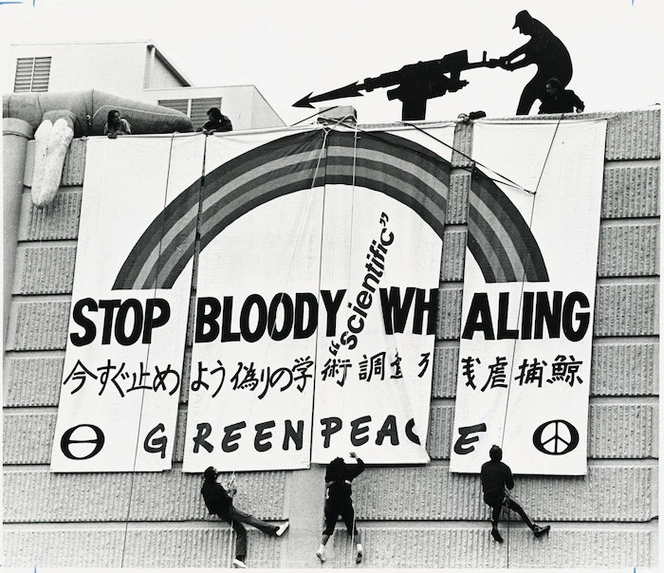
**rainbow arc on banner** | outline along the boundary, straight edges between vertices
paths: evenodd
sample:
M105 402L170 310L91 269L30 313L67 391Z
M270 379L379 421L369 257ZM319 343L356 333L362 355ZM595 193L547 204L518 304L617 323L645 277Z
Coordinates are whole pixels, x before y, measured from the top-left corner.
M171 288L194 253L194 242L200 197L202 212L200 231L201 250L234 221L261 204L290 193L306 190L319 193L326 184L355 185L386 194L411 208L443 239L450 185L450 163L426 147L392 133L333 131L319 129L292 134L257 147L221 165L206 176L202 189L200 180L189 186L156 217L135 244L116 277L113 289L138 289ZM511 282L523 279L532 282L549 281L546 266L536 241L521 214L495 183L481 171L475 170L471 178L468 223L468 246L487 282Z

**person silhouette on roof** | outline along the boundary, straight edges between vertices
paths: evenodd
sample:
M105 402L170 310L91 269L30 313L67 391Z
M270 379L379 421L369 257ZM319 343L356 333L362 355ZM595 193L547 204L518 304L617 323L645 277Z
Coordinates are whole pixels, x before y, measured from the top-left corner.
M538 69L534 77L527 83L522 92L516 112L517 115L527 115L536 99L541 99L546 96L546 82L551 78L557 78L563 89L568 85L572 77L572 64L569 52L560 39L556 36L541 22L530 15L528 11L522 10L516 16L513 28L518 28L520 33L532 37L529 41L506 56L499 58L499 66L510 71L522 68L535 63Z
M546 84L546 94L541 99L541 103L538 114L570 113L575 111L578 112L583 112L585 108L585 104L577 95L573 90L563 89L557 78L550 78Z
M225 132L232 131L233 129L232 123L228 116L222 114L218 107L212 107L207 111L208 121L197 129L196 132L203 132L207 135L218 132Z

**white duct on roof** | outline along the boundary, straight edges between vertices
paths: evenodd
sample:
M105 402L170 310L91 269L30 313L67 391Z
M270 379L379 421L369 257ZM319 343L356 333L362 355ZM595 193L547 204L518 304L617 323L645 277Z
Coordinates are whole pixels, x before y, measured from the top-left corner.
M64 118L59 118L53 124L49 118L44 120L35 133L35 156L33 172L32 193L32 202L37 207L42 208L51 204L55 197L59 187L67 151L74 135L74 131Z
M116 108L131 125L133 134L185 133L194 131L189 117L178 111L166 107L142 102L91 89L79 92L7 94L3 95L3 117L25 120L35 129L36 153L33 175L32 200L36 207L45 207L53 201L57 192L68 147L73 137L102 135L108 112Z

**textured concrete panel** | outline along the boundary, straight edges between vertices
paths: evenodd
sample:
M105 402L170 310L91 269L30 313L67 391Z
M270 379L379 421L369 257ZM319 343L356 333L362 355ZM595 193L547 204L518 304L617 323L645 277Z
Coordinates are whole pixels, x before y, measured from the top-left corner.
M142 567L146 568L167 567L213 567L230 568L234 554L234 535L229 525L217 519L214 524L209 524L216 529L202 529L180 528L172 530L152 529L129 530L124 562L126 567ZM249 567L274 568L279 566L281 548L284 540L266 536L255 530L248 528L248 552L247 563Z
M65 522L96 521L105 522L126 521L132 476L128 474L53 474L44 469L36 470L32 469L28 471L5 472L3 477L4 521L8 523ZM136 474L135 479L140 479L140 474Z
M6 350L65 350L66 344L70 305L70 301L59 301L21 302L13 302L12 306L6 346Z
M660 214L659 199L659 162L645 165L641 164L605 164L601 212L601 217L607 219L638 217L654 217Z
M186 347L184 355L182 377L180 389L179 402L182 404L188 403L189 388L192 363L192 347ZM193 315L190 315L189 321L193 326Z
M44 469L39 471L20 470L4 473L4 521L8 523L71 522L96 521L102 522L125 521L176 521L207 519L208 514L200 494L201 474L183 474L179 469L159 473L69 474L53 474ZM258 472L236 474L237 493L236 506L264 519L284 519L285 472ZM222 482L228 480L228 475L221 478Z
M568 570L578 570L582 568L616 568L657 567L657 532L655 528L647 529L632 529L624 528L598 529L591 527L580 529L568 526L552 524L552 530L546 538L536 540L527 528L521 527L511 527L509 542L509 566L513 568L539 567L544 568L564 568Z
M657 457L658 431L658 408L655 404L635 402L631 401L618 404L590 403L588 441L588 455L590 459L644 459ZM451 445L453 438L454 404L436 404L431 408L429 432L427 442L427 451L432 459L449 460L451 453Z
M609 160L634 159L655 159L660 157L660 109L649 109L637 111L618 113L610 117L607 128L605 159Z
M104 529L92 528L48 530L12 530L5 527L3 536L4 546L4 559L3 566L14 567L81 567L121 567L124 536L124 529Z
M608 277L653 276L658 275L659 232L659 225L657 221L648 220L634 224L602 226L600 234L598 272L599 277Z
M187 411L186 406L181 406L178 410L175 439L173 453L173 463L179 463L183 462L186 429L187 417Z
M33 241L67 239L77 239L78 233L82 194L82 189L74 187L59 190L52 204L42 209L36 208L32 203L30 193L24 193L22 198L21 217L19 229L19 241Z
M85 167L87 140L78 138L71 142L63 167L61 182L61 186L79 186L83 184Z
M35 246L20 245L17 252L17 256L13 294L26 295L53 294L70 294L72 291L76 253L76 245L50 245L46 243Z
M646 465L615 462L615 465L589 465L587 476L571 477L519 477L515 492L519 500L523 501L529 509L528 513L536 521L552 520L569 521L647 522L658 516L657 497L658 471L656 463Z
M459 354L459 347L458 342L452 346L439 346L434 349L434 370L432 384L432 397L437 398L446 398L455 397L456 393L457 373Z
M508 563L508 553L505 547L494 543L490 535L490 527L465 526L447 527L395 527L365 526L359 523L364 553L362 568L384 568L388 570L395 568L506 568ZM355 567L355 549L345 531L339 527L328 544L326 567L343 568L351 569Z
M3 465L30 464L50 464L51 453L56 421L56 414L51 412L43 413L36 411L29 413L14 413L10 411L4 413L3 424Z
M433 405L430 410L429 429L426 444L428 454L432 460L450 459L451 445L455 412L454 404Z
M658 286L655 281L635 281L627 283L613 283L598 284L596 291L594 331L594 336L645 336L658 334Z
M591 372L591 395L619 396L638 395L658 395L658 382L657 378L659 359L659 344L653 341L633 339L622 341L612 341L598 340L593 343L593 350Z
M440 277L442 282L455 281L459 281L463 280L466 248L467 233L467 229L446 229L444 234L443 243L443 253L441 265L441 275Z
M130 516L130 521L178 521L192 519L202 519L209 515L199 491L202 483L200 474L183 474L180 470L161 473L140 474L140 479L135 479ZM263 519L278 519L283 518L285 487L285 472L236 473L236 485L238 492L235 498L235 506L251 513ZM231 475L225 475L220 478L221 483L227 482ZM166 505L162 500L170 500Z
M50 406L58 404L64 363L64 352L61 356L46 356L28 357L13 355L5 356L5 367L3 381L4 407L18 406Z
M453 144L454 150L451 159L451 163L453 167L470 167L473 163L471 158L472 151L473 123L463 123L457 122L455 125L454 140Z
M520 523L503 523L502 528L506 542L500 545L491 540L489 523L464 526L384 527L376 525L365 526L359 522L364 551L363 568L471 568L544 567L548 568L609 567L653 567L657 565L657 534L654 527L628 528L624 527L553 525L551 533L539 541ZM218 521L201 527L187 526L153 529L131 524L127 530L120 525L102 529L80 527L61 530L4 530L5 567L140 567L151 568L162 567L229 568L233 553L233 537L228 526ZM267 538L256 531L249 530L247 564L253 568L274 568L280 566L288 539ZM327 547L326 568L355 568L354 548L344 529L337 528ZM291 562L314 554L316 544L297 548Z
M616 404L591 404L590 409L588 437L589 458L609 458L628 459L657 458L658 452L658 405L649 403L636 403L632 401Z
M94 567L187 568L230 568L234 556L235 536L229 525L219 520L200 526L170 526L155 528L132 525L127 528L118 524L112 528L98 529L90 525L64 530L5 530L4 537L6 558L3 565L13 567ZM285 538L279 539L268 537L253 529L248 529L248 565L252 567L279 568Z
M437 330L436 338L447 340L454 340L459 339L460 335L461 324L462 293L463 289L456 284L454 285L445 286L439 290L439 308Z
M464 224L467 222L468 200L470 188L471 176L470 171L464 170L453 170L450 180L450 189L446 219L446 224Z
M648 521L657 515L656 491L657 487L657 466L617 464L613 466L590 465L587 476L572 477L534 476L517 477L514 493L534 520L597 521ZM488 507L482 502L480 481L478 475L450 474L447 465L432 465L424 467L393 468L369 468L354 482L353 489L358 520L482 520L489 517Z
M373 526L364 527L360 522L364 552L363 566L373 568L482 568L521 568L532 567L577 569L581 567L651 567L657 564L656 532L654 528L633 530L625 528L608 530L592 526L579 529L566 525L558 526L554 524L551 532L546 538L537 539L521 524L503 524L504 545L496 544L490 536L490 526L460 527L392 528ZM328 546L326 567L354 568L354 548L344 530L338 529Z

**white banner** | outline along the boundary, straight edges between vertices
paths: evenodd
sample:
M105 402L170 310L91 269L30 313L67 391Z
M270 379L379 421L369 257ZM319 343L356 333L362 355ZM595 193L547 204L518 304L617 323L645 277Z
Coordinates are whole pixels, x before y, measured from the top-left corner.
M352 448L368 463L425 463L428 459L425 448L428 422L437 293L449 180L449 154L454 129L449 126L431 130L429 135L412 130L388 133L319 130L209 138L206 182L202 196L203 208L193 356L183 471L200 472L211 464L224 471L305 468L312 462L325 463Z
M439 236L411 210L400 202L365 189L356 188L352 201L345 200L348 192L337 185L326 188L326 208L324 253L335 253L324 257L320 288L345 294L337 316L338 333L330 338L323 330L318 332L318 371L314 417L312 462L325 463L354 449L369 463L425 463L429 461L425 446L428 427L442 242Z
M168 208L173 198L201 178L204 139L200 137L160 137L89 138L69 330L51 465L52 472L160 471L170 468L181 382L192 267L189 263L164 277L165 267L143 265L142 260L158 261L175 253L192 249L198 204L189 205L189 226L183 223L187 218L167 219Z
M526 189L496 183L480 172L474 172L470 193L457 390L450 471L478 473L493 444L501 445L515 474L578 475L586 474L588 408L596 276L606 121L592 121L545 121L512 123L476 122L473 137L473 158Z

